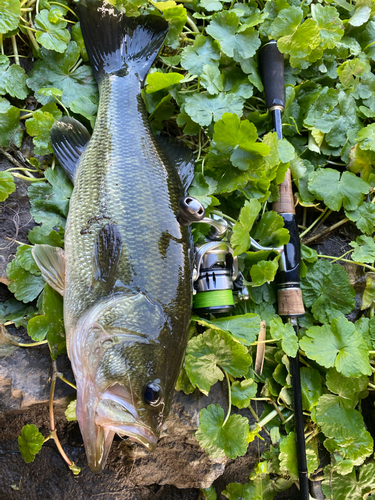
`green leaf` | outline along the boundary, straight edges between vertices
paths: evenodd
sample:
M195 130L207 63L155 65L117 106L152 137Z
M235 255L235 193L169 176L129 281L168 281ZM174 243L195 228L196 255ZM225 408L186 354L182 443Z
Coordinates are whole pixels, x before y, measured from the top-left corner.
M77 420L76 413L76 406L77 400L75 399L69 403L65 412L66 419L69 421L75 421Z
M330 168L320 169L311 174L308 186L309 190L316 195L317 199L323 200L327 207L335 211L340 211L342 204L346 210L353 211L362 203L365 194L368 194L370 187L366 182L349 172L344 172L341 177L339 172Z
M80 22L76 22L73 26L71 31L71 35L73 40L78 46L80 50L80 54L83 60L83 61L87 62L88 60L88 56L86 48L84 42L80 25Z
M258 491L255 484L249 483L245 484L235 483L230 483L226 485L226 489L220 493L230 500L271 500L274 496L263 496L263 488L261 488L261 491Z
M368 21L371 14L371 7L367 6L363 5L365 6L359 6L355 11L351 18L347 21L353 26L360 26L364 24Z
M219 92L224 90L223 80L223 76L220 71L216 66L212 65L204 65L203 70L201 76L200 82L204 88L206 88L210 95L215 95L219 93Z
M257 200L253 199L249 201L246 201L244 206L240 212L239 219L233 227L231 238L231 244L234 250L234 256L239 255L247 250L250 246L250 232L257 217L261 209L261 204Z
M257 392L257 386L256 382L252 379L246 379L242 381L235 381L231 386L231 390L232 404L236 406L240 409L248 407L251 399L255 397Z
M339 17L339 14L335 7L327 6L317 5L311 5L311 11L313 19L316 21L320 31L320 37L325 48L334 49L343 36L344 34L344 26Z
M195 387L192 385L184 367L182 367L179 376L177 380L175 389L178 391L182 391L187 395L192 393L195 391Z
M220 380L223 380L224 376L222 369L226 371L234 377L240 377L246 374L251 363L251 358L247 352L246 347L233 340L230 335L222 331L207 330L204 334L196 336L190 340L187 348L185 360L185 367L188 375L193 385L197 386L204 394L208 394L210 387Z
M189 45L184 48L181 54L181 66L192 74L195 75L200 76L203 70L204 65L218 66L220 55L220 49L218 43L209 38L199 34L194 41L193 45Z
M215 132L213 138L219 151L227 153L231 153L231 160L235 167L246 170L251 166L251 162L254 158L254 155L267 156L271 150L268 145L256 142L258 137L256 127L247 120L240 121L239 117L235 114L229 113L225 113L220 121L216 122L214 128ZM246 155L244 160L242 153L239 157L241 151L251 154Z
M236 61L239 62L243 60L254 56L261 43L259 38L259 34L255 29L251 27L238 34L239 20L234 12L225 11L214 15L213 19L210 23L206 30L215 40L219 42L222 52Z
M44 224L41 226L36 226L28 233L28 237L29 241L33 244L45 244L56 247L63 247L64 245L63 236L63 232L61 228L59 232L54 230L49 226Z
M38 276L42 275L31 253L32 247L28 245L18 245L16 257L21 267L32 274Z
M356 242L349 242L350 246L355 249L354 250L351 256L352 260L357 262L364 263L373 263L375 260L375 243L372 237L364 236L359 236L356 238Z
M261 320L259 315L251 313L241 315L214 319L204 319L193 316L192 320L202 325L215 329L229 333L238 341L245 345L249 345L255 341L260 329L260 322Z
M172 73L162 73L157 72L147 75L147 83L146 92L151 93L156 92L162 89L170 87L170 86L179 82L183 79L183 75L176 73L170 72Z
M329 322L332 318L348 314L355 308L355 291L350 285L349 277L345 270L338 264L333 265L326 261L321 260L307 267L308 271L305 277L301 279L301 284L304 301L307 306L312 306L311 310L315 318L322 323Z
M302 367L300 370L301 384L302 401L303 409L311 412L313 408L317 405L319 399L323 392L320 373L319 375L318 369Z
M373 453L373 440L369 432L368 432L362 427L361 432L356 438L342 440L330 438L324 441L324 445L329 452L333 455L334 459L333 463L335 469L341 474L345 475L351 472L354 466L362 465L366 458Z
M200 0L199 5L199 6L204 8L206 10L211 12L214 11L218 11L222 10L222 4L220 1L216 0Z
M213 458L220 458L226 456L233 459L246 453L248 446L247 438L249 433L249 424L246 418L239 415L231 415L224 425L224 412L220 405L210 405L200 411L200 424L195 436L202 448Z
M44 182L38 183L33 183L28 189L28 193L30 200L31 208L30 212L36 223L44 223L50 227L56 226L58 227L62 226L65 227L66 218L68 214L69 201L72 191L72 187L71 183L60 166L56 166L54 170L49 168L45 172L45 176L50 184Z
M190 188L189 189L189 195L193 196L199 200L204 206L206 208L211 205L213 200L211 195L215 192L217 185L217 181L207 176L206 177L201 173L196 173Z
M0 202L6 200L10 194L14 192L16 190L16 186L14 182L14 179L11 173L5 171L1 171L0 174Z
M217 96L208 96L200 93L187 96L185 103L185 109L192 120L202 126L208 126L211 124L212 120L217 121L226 113L234 113L241 118L244 103L244 99L232 94L219 93Z
M368 393L367 394L368 377L347 377L340 373L335 368L331 368L327 371L326 380L327 388L332 392L339 396L339 402L342 407L354 409L357 406L359 399L366 397Z
M363 432L364 422L361 414L357 411L353 409L349 409L344 407L339 404L340 401L338 397L331 395L322 395L319 400L316 411L316 416L317 422L325 435L343 441L357 438Z
M1 303L0 306L0 324L2 324L9 321L14 323L15 327L26 326L28 319L32 316L35 311L34 306L27 305L14 299L9 300Z
M0 72L0 94L8 94L13 97L16 97L20 99L25 99L28 95L28 90L26 84L27 74L26 76L25 70L16 64L11 65L8 57L2 54L0 57L1 74Z
M290 7L281 11L271 25L270 35L278 41L278 47L281 52L289 54L293 57L300 58L306 57L321 43L320 30L316 21L312 19L307 19L300 25L303 15L303 11L298 7Z
M5 34L9 32L17 29L19 20L19 16L21 15L21 6L19 0L0 0L0 33Z
M65 343L65 330L63 320L63 299L61 295L50 287L48 284L45 284L43 292L42 307L43 314L33 317L28 324L28 333L34 341L41 341L47 338L50 347L52 359L57 359L58 355L64 353L66 348Z
M305 351L307 356L326 368L335 367L337 371L348 377L358 377L371 374L371 368L368 360L369 356L367 346L361 334L356 330L355 325L343 317L333 318L330 325L314 326L308 329L305 336L300 340L300 347Z
M287 244L290 238L289 231L284 226L284 221L281 215L278 214L274 211L270 211L264 213L258 223L254 227L252 235L262 246L277 247Z
M279 456L280 464L280 471L291 476L297 481L299 474L298 469L297 446L296 440L296 436L295 432L290 432L287 436L282 439L280 445L280 452ZM319 464L318 458L314 452L311 448L307 448L306 451L307 465L308 471L311 475L317 468Z
M31 424L32 425L25 425L22 429L21 434L18 438L18 444L21 455L25 462L28 463L33 462L36 454L40 451L44 442L44 438L35 425Z
M373 273L368 273L365 275L366 279L366 283L365 288L363 292L361 310L363 310L367 309L372 306L374 301L375 301L375 274Z
M70 33L66 28L67 22L64 20L57 20L57 22L52 23L49 19L49 10L43 9L35 17L35 25L38 30L35 35L38 42L47 49L62 53L66 50L68 42L70 41Z
M278 265L278 258L272 261L261 261L251 267L250 272L251 279L254 286L260 286L265 283L269 283L274 281L279 266Z
M6 272L9 279L11 280L8 286L9 290L13 293L17 299L25 303L33 301L40 293L42 291L44 284L43 280L41 276L37 276L23 269L18 259L15 259L7 265Z
M0 146L5 147L9 147L13 143L16 147L20 147L21 145L23 134L22 128L20 122L20 110L9 103L6 99L0 98Z
M98 93L97 86L90 67L83 64L76 69L74 69L80 55L80 50L75 42L70 42L66 51L62 54L52 51L48 51L44 49L40 50L40 59L37 60L27 79L27 85L36 92L43 88L56 88L62 91L61 103L73 110L74 104L80 99L86 98L86 102L93 102L96 108L98 100ZM36 94L37 100L43 104L55 102L55 97Z
M371 236L374 230L375 222L375 205L371 203L367 202L363 202L356 210L352 211L345 211L346 215L351 221L355 221L357 226L359 230L368 236Z
M169 29L168 34L166 40L166 44L173 48L177 48L179 43L179 35L182 31L187 19L187 13L185 8L181 5L177 5L176 7L168 8L165 10L163 10L163 16L165 20L169 22ZM157 6L159 9L163 2L158 2Z
M270 321L270 331L272 338L279 340L281 339L281 345L283 350L287 355L291 357L295 357L298 351L298 338L294 330L293 326L289 323L283 323L281 318L277 318Z
M366 497L364 496L375 489L375 463L370 463L361 467L357 478L357 471L353 470L351 473L344 476L335 472L331 473L328 466L322 486L322 490L327 498L341 499L362 500ZM331 487L332 489L332 497L331 494Z
M362 150L368 150L375 151L375 124L370 124L365 127L359 131L359 132L356 139L359 143Z
M62 115L61 111L57 108L56 104L52 103L42 107L42 109L36 111L31 118L26 120L25 123L27 132L30 136L34 137L33 142L35 146L34 153L40 155L48 154L53 152L50 140L50 130L56 119L60 119Z

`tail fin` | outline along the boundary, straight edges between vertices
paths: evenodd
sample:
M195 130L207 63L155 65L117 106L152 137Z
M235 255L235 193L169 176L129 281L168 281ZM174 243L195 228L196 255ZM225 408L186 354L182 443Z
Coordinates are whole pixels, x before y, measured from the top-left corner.
M121 71L121 74L136 73L142 83L163 44L168 31L168 23L161 17L151 15L130 18L110 4L96 0L82 0L78 5L78 11L83 37L95 77L98 84L105 74L112 74Z

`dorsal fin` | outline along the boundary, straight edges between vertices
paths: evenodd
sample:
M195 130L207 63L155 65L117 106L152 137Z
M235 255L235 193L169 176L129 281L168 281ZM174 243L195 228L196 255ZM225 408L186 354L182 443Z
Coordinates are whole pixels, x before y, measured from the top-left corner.
M65 253L61 248L53 247L49 245L41 244L37 244L32 249L32 254L42 274L43 279L55 290L62 295L64 295L65 287Z
M74 177L77 166L83 152L91 136L86 128L79 122L75 119L70 117L63 117L62 119L55 122L51 129L51 141L54 152L60 164L74 185Z
M156 139L158 141L170 162L177 169L184 189L184 194L187 194L187 191L191 184L194 177L194 170L195 164L192 151L184 144L173 139L161 136L157 136Z
M108 293L111 291L116 281L115 275L122 251L122 239L120 231L116 225L111 223L105 225L99 232L96 238L93 253L93 286L99 283Z

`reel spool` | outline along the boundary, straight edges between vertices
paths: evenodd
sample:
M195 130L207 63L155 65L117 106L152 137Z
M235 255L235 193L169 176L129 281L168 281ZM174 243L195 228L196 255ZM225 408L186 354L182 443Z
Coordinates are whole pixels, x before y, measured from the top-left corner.
M233 309L235 305L233 295L234 282L237 277L238 272L237 263L237 257L233 258L233 251L227 242L220 242L212 241L204 244L200 247L195 249L196 270L196 279L194 281L193 309L202 314L215 313L226 313Z
M238 271L237 257L233 257L233 250L227 241L228 223L222 218L205 217L205 211L203 205L193 197L189 196L180 200L180 209L177 215L177 219L181 225L187 226L194 222L206 223L210 225L211 229L206 241L203 245L194 248L194 267L192 276L193 286L193 309L200 314L210 314L229 313L235 306L235 294L237 299L245 299L249 296L246 288L242 284L242 276Z

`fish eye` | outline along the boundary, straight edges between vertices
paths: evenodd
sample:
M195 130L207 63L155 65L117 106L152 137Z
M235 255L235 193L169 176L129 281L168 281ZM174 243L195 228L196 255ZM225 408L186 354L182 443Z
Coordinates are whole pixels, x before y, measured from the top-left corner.
M161 388L158 383L153 382L155 383L150 383L145 386L143 396L145 403L151 406L156 406L160 401L162 392Z

